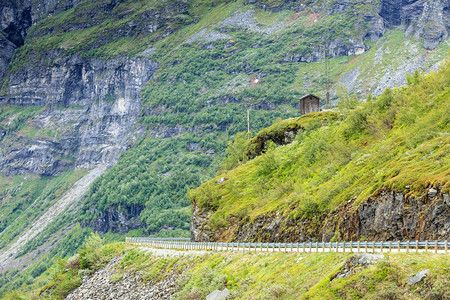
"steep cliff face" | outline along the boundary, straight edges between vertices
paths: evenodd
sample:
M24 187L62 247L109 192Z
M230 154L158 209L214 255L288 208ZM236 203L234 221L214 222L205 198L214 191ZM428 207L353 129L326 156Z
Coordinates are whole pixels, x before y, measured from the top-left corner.
M209 229L208 223L212 214L207 211L203 212L194 204L191 232L191 239L197 241L217 241L227 238L231 241L258 241L265 242L288 241L293 242L343 240L349 241L366 239L371 240L437 240L448 239L450 234L450 203L448 194L438 194L434 193L430 196L417 198L408 196L401 193L385 191L376 197L372 197L354 209L352 200L330 213L318 216L313 219L304 218L298 220L282 216L278 214L258 217L251 223L243 222L218 231Z
M137 229L141 229L146 227L146 223L139 221L139 216L145 207L142 205L131 205L124 210L118 211L118 208L111 207L105 211L100 211L100 216L96 218L86 225L91 226L94 231L103 234L110 232L124 234L132 230ZM92 209L92 213L95 213L96 211Z
M112 60L86 59L74 55L62 59L50 67L39 69L25 69L10 76L10 95L1 99L2 103L22 106L35 105L47 107L28 121L28 128L37 132L33 137L22 132L11 133L1 141L2 147L0 166L2 173L9 175L28 173L47 175L57 175L67 168L76 167L88 168L98 163L113 165L120 155L127 147L141 108L139 91L157 69L157 64L147 59L134 59L120 58ZM13 115L9 122L15 120Z
M6 72L8 65L12 58L14 49L23 45L29 29L32 25L54 14L65 11L77 5L82 0L50 0L42 1L20 0L5 0L0 3L0 48L2 53L0 55L0 82L1 82Z

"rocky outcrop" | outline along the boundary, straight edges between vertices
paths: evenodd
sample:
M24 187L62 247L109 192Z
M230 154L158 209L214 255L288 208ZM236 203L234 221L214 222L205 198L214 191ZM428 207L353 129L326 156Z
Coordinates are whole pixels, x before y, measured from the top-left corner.
M446 0L442 1L427 1L421 0L402 7L401 12L401 19L406 28L405 36L408 37L414 36L418 38L424 37L424 48L430 50L435 49L439 43L448 39L450 24L450 1Z
M0 82L1 82L6 72L7 67L11 59L15 48L23 45L29 29L32 25L37 23L47 17L53 14L61 12L76 6L76 5L83 0L48 0L42 1L20 0L4 0L0 2Z
M119 114L125 112L131 104L129 100L139 98L140 88L146 83L157 68L157 64L147 59L128 59L124 57L108 60L84 58L77 54L63 57L57 52L51 52L46 56L52 61L52 65L35 66L31 68L24 68L9 76L9 83L8 96L0 97L0 103L29 106L30 105L67 107L81 105L90 105L95 101L113 101L117 99L120 103L115 109Z
M16 45L15 45L10 41L0 32L0 83L6 72L8 67L8 65L12 58L14 53L15 48L16 50Z
M99 212L100 216L92 220L88 225L92 227L93 231L102 234L109 232L124 234L131 230L147 227L145 223L140 222L139 217L140 214L145 207L141 205L131 205L119 211L115 208L111 207L105 211ZM90 213L99 213L94 208Z
M421 197L411 196L398 192L393 192L383 191L376 197L367 199L356 211L347 213L342 213L337 217L332 218L326 223L322 231L324 240L328 240L336 234L336 238L346 240L357 239L362 236L369 237L378 240L423 240L427 239L431 240L448 239L450 236L450 199L449 194L428 193L427 196ZM343 209L346 211L352 204L350 201ZM433 187L430 191L436 191Z
M329 241L333 238L349 241L363 238L373 240L441 240L450 238L450 198L448 194L430 193L426 196L422 197L409 196L399 192L393 192L383 191L378 196L368 199L355 210L353 200L329 213L308 218L292 219L277 214L257 218L251 223L246 220L238 220L230 221L230 227L214 230L209 227L208 223L211 212L207 211L201 211L194 203L194 208L191 226L191 239L195 241L216 241L221 240L244 241L266 241L270 242L283 241Z
M118 264L122 261L123 257L115 257L109 264L92 275L84 277L81 286L76 289L65 298L68 299L170 299L172 294L178 291L179 282L185 277L185 274L180 274L176 267L166 272L161 280L145 281L141 271L135 272L123 271Z
M384 255L380 254L359 253L347 259L344 264L336 274L332 276L331 280L342 278L346 278L371 266L375 264L380 260L384 259Z
M47 106L44 110L28 121L28 125L38 132L54 131L52 137L41 134L29 137L16 133L10 133L8 142L0 141L3 150L0 154L0 171L6 175L29 173L48 175L56 175L70 167L90 167L98 163L114 165L120 154L132 143L133 129L139 115L141 105L139 92L156 70L157 64L147 59L136 59L119 58L110 60L88 59L74 55L55 61L54 65L38 69L24 69L10 77L10 95L0 98L0 103L19 105L34 105Z

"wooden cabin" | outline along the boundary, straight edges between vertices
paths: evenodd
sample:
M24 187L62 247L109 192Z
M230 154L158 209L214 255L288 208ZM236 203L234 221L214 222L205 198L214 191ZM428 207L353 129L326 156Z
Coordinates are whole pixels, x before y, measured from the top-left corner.
M320 110L320 98L317 96L312 94L308 94L300 98L300 113L303 115L312 112L319 112Z

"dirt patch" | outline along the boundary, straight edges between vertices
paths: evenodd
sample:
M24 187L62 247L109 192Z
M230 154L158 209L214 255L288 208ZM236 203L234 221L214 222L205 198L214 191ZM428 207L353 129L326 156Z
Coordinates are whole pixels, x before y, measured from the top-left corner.
M301 11L301 12L294 13L290 19L288 20L288 24L292 23L293 22L298 19L298 17L305 11Z
M347 61L346 65L350 65L358 61L360 57L361 56L357 56L355 57L348 62Z
M310 13L309 15L308 13L309 20L308 24L312 24L316 22L318 19L320 15L319 13Z
M259 84L260 84L260 79L257 78L253 76L251 76L250 79L250 85L253 87Z

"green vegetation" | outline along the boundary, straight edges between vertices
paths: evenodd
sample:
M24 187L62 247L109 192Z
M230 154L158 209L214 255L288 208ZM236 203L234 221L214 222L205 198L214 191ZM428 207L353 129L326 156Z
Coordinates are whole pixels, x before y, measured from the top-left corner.
M418 298L444 299L449 292L449 273L450 261L445 254L384 254L384 258L373 266L366 268L357 268L355 273L345 278L336 279L335 276L348 258L354 255L350 253L320 253L316 254L302 253L212 253L182 256L157 256L151 252L143 251L138 247L126 247L123 243L107 244L101 248L102 240L96 235L91 235L78 254L68 259L60 259L51 272L52 281L42 288L37 285L33 288L24 286L21 290L6 295L5 299L18 299L20 295L30 298L44 296L50 299L60 299L81 284L81 276L90 274L105 264L106 260L120 254L123 257L115 271L109 275L113 285L119 282L125 274L141 273L143 281L155 284L175 274L187 275L178 281L179 289L171 298L176 299L203 299L214 290L228 288L231 293L231 299L404 299ZM430 274L424 280L413 286L406 284L407 279L423 269L430 269Z
M26 107L6 106L0 106L0 131L5 130L8 134L19 130L26 126L27 121L40 112L45 108L33 106ZM1 142L1 136L0 139Z
M292 62L291 57L311 58L312 48L319 49L323 43L322 37L327 29L331 32L330 38L356 39L365 25L364 16L374 6L363 1L352 1L353 12L324 18L309 8L299 14L289 10L274 13L240 1L216 1L190 0L181 2L131 1L88 0L69 10L54 15L31 27L24 46L17 49L9 68L10 74L25 68L44 68L75 53L85 58L146 57L158 64L159 69L142 92L143 106L139 123L149 133L121 156L119 163L98 179L86 196L80 213L62 215L34 240L28 243L19 255L32 251L39 254L43 246L65 236L50 252L20 274L2 274L0 293L17 288L23 283L30 284L37 275L41 284L51 278L47 268L55 263L55 257L72 255L91 231L90 227L80 228L79 223L87 224L109 207L123 212L135 205L144 208L139 218L145 227L128 235L189 236L190 205L185 193L219 174L231 180L217 187L213 180L191 194L202 207L221 208L213 217L214 226L226 225L233 217L242 218L279 210L294 217L330 209L348 197L359 196L358 201L375 192L379 186L402 189L404 184L415 180L414 192L423 192L423 186L443 182L445 175L448 136L441 132L448 126L428 115L429 121L415 122L434 106L443 104L437 100L431 104L406 99L404 109L400 100L391 101L390 92L347 114L323 113L298 119L297 98L307 92L323 95L325 82L323 62ZM79 171L54 178L25 175L14 177L0 176L0 248L5 246L44 212L85 171ZM442 43L437 50L429 53L419 47L419 41L405 39L403 31L390 31L376 44L365 42L372 48L359 56L330 59L330 80L335 84L349 71L358 69L363 95L391 67L393 71L404 61L416 56L427 57L430 67L448 54L448 43ZM59 140L65 128L34 128L30 120L45 108L2 106L0 110L0 137L3 141L0 153L12 145L12 135L19 138ZM208 33L219 30L221 22L236 12L244 12L249 9L255 9L255 20L259 28L266 29L278 24L279 28L271 34L230 27L220 29L230 37L206 43L203 36L191 43L185 42L204 29ZM292 145L282 146L285 131L301 131ZM249 141L246 134L235 135L246 130L246 111L249 107L252 133ZM258 2L275 8L286 1L267 0ZM424 79L413 76L409 80L410 85L424 86ZM159 14L157 27L151 29L146 21ZM7 75L0 90L1 95L9 95ZM262 130L277 119L293 118L275 124L253 137L253 133ZM105 239L122 240L119 234L107 233ZM432 96L437 99L449 95L442 91ZM428 165L419 159L433 159L435 166ZM142 51L156 47L155 53L150 55ZM439 128L430 128L434 121L443 125ZM178 228L170 231L160 231L165 226ZM225 155L226 144L236 136ZM105 97L104 101L115 102L114 97ZM394 91L392 97L398 99L400 91ZM218 201L224 190L227 196ZM399 140L400 150L393 148ZM248 200L240 202L243 193ZM390 119L394 116L393 130ZM349 109L356 105L350 101ZM360 167L367 161L367 168ZM14 280L6 283L14 275Z
M32 224L45 212L79 179L86 174L86 169L76 171L68 171L57 177L52 178L33 175L17 176L12 180L5 176L0 176L0 209L1 213L0 234L0 248L5 249L13 242ZM43 273L54 264L57 256L65 256L73 254L83 242L85 235L91 232L89 228L82 229L76 223L77 218L74 210L69 210L52 222L35 238L26 243L24 247L15 257L19 258L30 253L41 256L37 262L32 261L28 263L25 259L25 264L34 264L24 272L17 274L16 270L7 271L0 276L0 294L18 287L24 283L31 284L37 276ZM48 254L43 248L49 247ZM10 278L15 275L13 280Z
M241 221L250 222L259 216L279 213L290 218L313 217L331 211L339 205L354 198L354 209L363 201L383 189L399 191L419 196L423 195L428 187L442 186L443 193L450 191L449 120L448 116L450 91L450 65L448 61L442 69L430 75L411 75L409 86L395 89L387 89L382 95L351 110L346 106L340 115L316 113L299 119L287 120L262 131L254 140L267 141L262 136L280 136L276 132L287 124L314 117L327 126L304 126L293 143L276 148L265 146L265 154L259 156L243 165L222 174L189 193L190 199L202 209L212 212L208 225L213 231L219 231L224 239L231 236L225 229ZM217 181L223 177L228 179L218 186ZM261 143L255 143L261 149Z
M5 294L3 299L22 299L21 297L28 299L62 299L70 293L74 289L80 285L82 277L93 273L105 265L113 255L124 249L124 245L120 243L103 245L104 241L99 235L91 233L90 236L83 232L82 236L75 236L78 238L82 237L81 242L77 244L77 248L80 247L82 242L85 241L81 248L79 249L77 254L66 259L60 257L52 260L52 267L42 274L35 274L37 278L33 285L29 282L21 286L17 286L16 290ZM70 253L58 252L66 257ZM21 290L23 294L17 291Z

